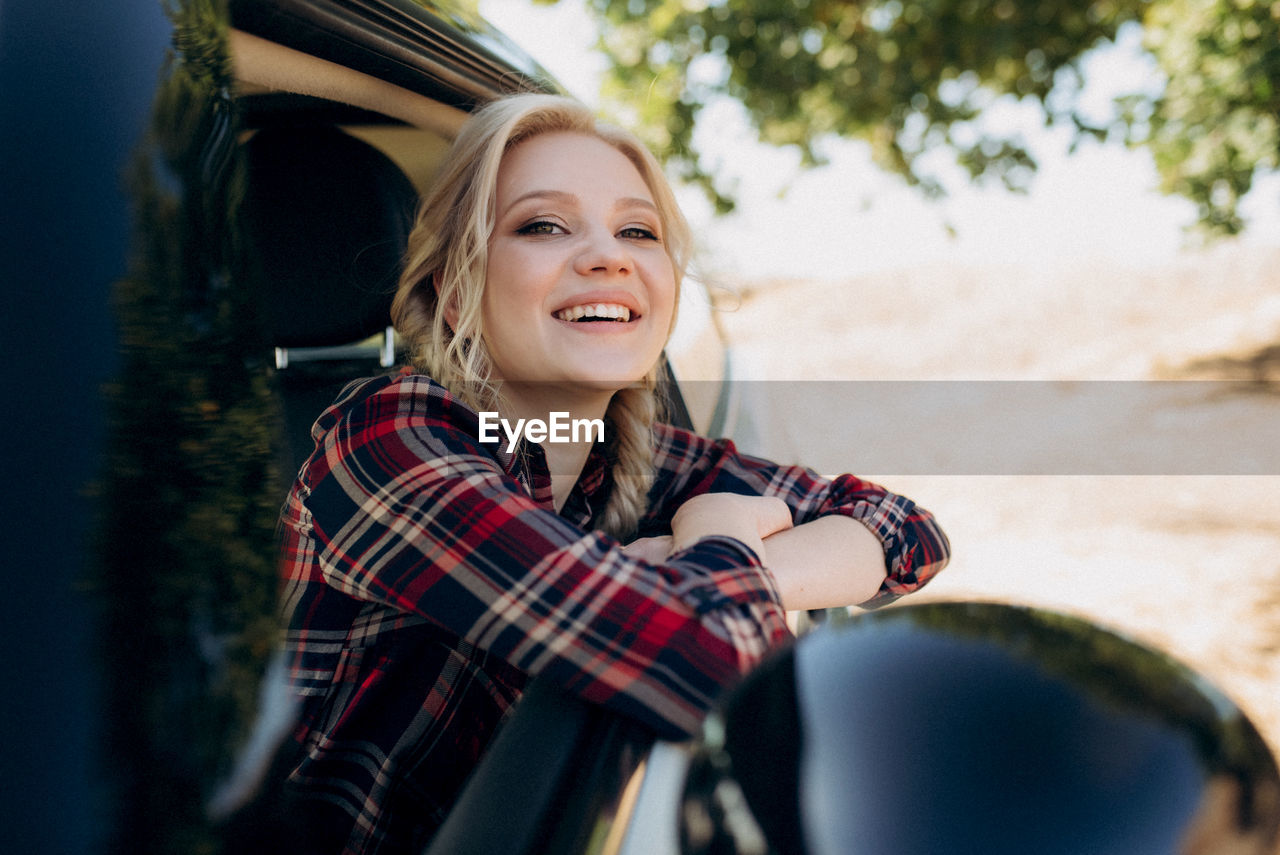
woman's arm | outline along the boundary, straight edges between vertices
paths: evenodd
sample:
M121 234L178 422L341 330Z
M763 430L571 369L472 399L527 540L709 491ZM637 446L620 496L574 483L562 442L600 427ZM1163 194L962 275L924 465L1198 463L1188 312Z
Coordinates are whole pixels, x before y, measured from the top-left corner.
M824 516L793 527L789 507L778 497L756 497L727 493L706 493L692 498L678 509L672 521L673 537L644 539L628 546L628 553L660 561L673 550L694 544L700 537L716 534L734 537L753 549L773 574L782 604L788 611L841 607L871 600L887 577L884 553L879 537L856 519L837 515Z
M867 602L878 592L888 576L881 541L865 525L849 517L830 515L781 531L764 540L764 564L773 572L783 606L789 611L840 607Z
M788 609L856 605L874 609L921 588L945 566L951 553L948 539L931 514L908 499L850 474L827 478L802 467L781 465L739 453L730 440L711 440L662 424L657 430L659 479L654 488L652 513L642 523L642 535L662 534L662 521L693 498L724 493L781 498L791 510L795 528L764 543L765 559L775 578ZM831 517L844 519L816 526L812 523ZM867 593L872 581L879 579L879 587Z

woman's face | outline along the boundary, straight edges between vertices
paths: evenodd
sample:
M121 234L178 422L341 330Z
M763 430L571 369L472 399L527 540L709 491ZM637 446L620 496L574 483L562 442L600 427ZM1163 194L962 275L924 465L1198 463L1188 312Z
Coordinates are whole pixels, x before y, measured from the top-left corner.
M495 230L489 242L486 286L482 304L484 337L496 375L509 395L514 384L542 384L536 397L545 397L546 390L612 392L639 380L655 365L669 333L676 295L674 267L665 247L661 220L647 185L629 159L612 146L588 134L558 132L535 136L506 152L497 178Z

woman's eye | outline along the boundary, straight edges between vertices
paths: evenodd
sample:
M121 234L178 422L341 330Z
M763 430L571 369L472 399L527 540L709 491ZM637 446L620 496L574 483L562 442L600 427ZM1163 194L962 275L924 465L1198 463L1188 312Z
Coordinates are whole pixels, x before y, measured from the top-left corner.
M633 239L657 241L658 237L656 233L648 228L636 226L624 228L620 233L620 236L627 239Z
M528 223L517 229L517 233L523 235L532 235L537 236L563 233L562 227L557 223L550 221L541 220Z

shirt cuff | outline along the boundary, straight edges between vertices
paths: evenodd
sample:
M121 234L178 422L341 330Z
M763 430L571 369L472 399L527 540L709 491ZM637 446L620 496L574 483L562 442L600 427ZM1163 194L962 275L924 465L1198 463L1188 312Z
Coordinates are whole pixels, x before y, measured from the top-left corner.
M702 538L690 546L671 555L667 563L687 573L677 585L678 595L701 615L740 604L769 602L781 604L775 580L754 551L740 540L729 536L716 535Z
M847 509L835 509L834 512L858 520L877 536L886 555L891 554L901 536L902 528L915 510L915 503L905 497L890 494L882 501L877 503L860 502Z

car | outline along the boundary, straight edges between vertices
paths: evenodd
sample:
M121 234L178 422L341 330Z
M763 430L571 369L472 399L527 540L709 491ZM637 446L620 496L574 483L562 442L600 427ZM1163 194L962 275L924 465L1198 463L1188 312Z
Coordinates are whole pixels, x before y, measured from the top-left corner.
M315 415L352 376L389 370L401 357L385 314L412 211L459 126L474 107L506 91L558 91L557 82L460 0L181 0L90 5L8 0L0 14L0 62L7 139L5 270L12 278L8 371L12 399L9 530L16 541L4 622L12 636L9 670L6 846L19 852L287 852L289 827L272 809L273 747L288 726L288 705L272 705L276 512ZM651 733L534 681L430 849L429 853L656 853L676 849L681 817L704 816L725 827L725 793L739 785L760 816L758 789L724 774L711 734L696 746L655 745ZM835 626L781 653L711 721L743 722L742 701L765 693L781 708L800 707L787 676L816 649L826 662L857 661L862 644L904 631L905 613L946 636L1014 622L1024 639L1060 625L1049 617L962 607L895 612L850 630ZM1259 793L1276 783L1274 763L1225 701L1192 702L1201 739L1216 714L1245 746ZM675 406L671 419L712 431L726 424L726 384L695 407ZM773 757L793 763L800 748L785 742L736 763ZM1194 678L1170 669L1169 686L1201 691ZM789 806L801 797L792 788L775 792Z

